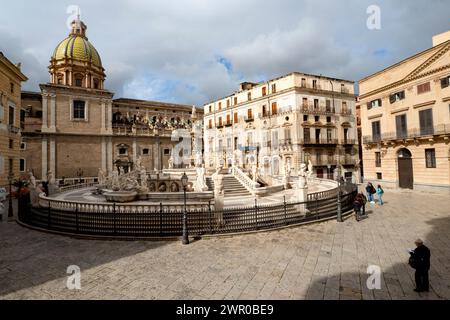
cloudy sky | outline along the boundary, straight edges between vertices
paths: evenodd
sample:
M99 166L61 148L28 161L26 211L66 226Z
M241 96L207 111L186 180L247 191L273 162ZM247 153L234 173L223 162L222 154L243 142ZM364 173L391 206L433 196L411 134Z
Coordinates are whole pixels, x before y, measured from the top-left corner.
M233 93L242 81L262 81L294 71L326 75L356 81L389 65L430 47L432 36L450 29L450 0L392 0L388 1L344 0L337 1L313 0L142 0L111 1L75 0L50 0L34 1L16 0L3 3L0 13L0 50L13 62L22 62L22 70L30 79L24 86L24 90L39 91L38 84L49 81L47 68L51 54L58 43L69 34L66 23L71 14L67 12L70 5L80 6L82 20L88 25L87 36L100 53L107 75L106 87L115 93L115 98L123 97L202 105L212 100ZM376 4L381 10L381 30L369 30L367 8Z

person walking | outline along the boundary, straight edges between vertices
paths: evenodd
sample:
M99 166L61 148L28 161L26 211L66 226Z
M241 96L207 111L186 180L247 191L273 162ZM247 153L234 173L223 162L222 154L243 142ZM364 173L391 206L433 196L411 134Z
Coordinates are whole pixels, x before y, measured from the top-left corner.
M415 270L415 279L416 287L413 291L418 292L429 291L429 277L428 272L430 268L430 258L431 254L429 248L425 246L421 239L418 239L415 241L416 249L410 251L411 256L410 259L410 264Z
M382 196L384 194L384 190L382 188L380 184L379 183L376 190L377 198L378 196L378 201L380 205L383 205Z
M361 192L356 195L353 205L354 208L356 221L359 221L361 216L364 216L365 214L365 205L367 201L367 200L363 193Z

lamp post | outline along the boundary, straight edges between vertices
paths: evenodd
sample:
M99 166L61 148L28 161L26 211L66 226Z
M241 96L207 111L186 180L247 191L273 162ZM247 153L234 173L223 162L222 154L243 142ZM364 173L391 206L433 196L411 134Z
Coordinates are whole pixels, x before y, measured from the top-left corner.
M187 219L186 200L186 190L188 182L188 178L185 172L184 172L181 178L181 182L183 187L184 195L184 201L183 220L183 225L182 240L182 244L186 245L189 244L188 234L187 225Z
M12 172L9 172L8 178L9 182L9 199L8 216L8 220L12 219L14 215L13 211L12 196L12 183L14 176Z
M338 190L337 199L337 222L343 222L342 216L342 212L341 193L341 170L339 158L339 154L338 156L338 160L337 175Z

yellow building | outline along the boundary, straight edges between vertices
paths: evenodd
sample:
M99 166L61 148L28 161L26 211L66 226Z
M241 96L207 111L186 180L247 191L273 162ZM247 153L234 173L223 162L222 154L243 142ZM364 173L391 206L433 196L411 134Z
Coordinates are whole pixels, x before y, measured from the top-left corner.
M443 192L450 192L450 45L450 31L433 37L433 47L363 79L359 81L362 126L364 175L365 180L391 187Z
M16 179L23 168L23 163L19 163L20 134L21 110L21 82L28 79L20 70L20 64L16 65L9 61L0 51L0 186L4 186L8 184L8 178L11 172Z

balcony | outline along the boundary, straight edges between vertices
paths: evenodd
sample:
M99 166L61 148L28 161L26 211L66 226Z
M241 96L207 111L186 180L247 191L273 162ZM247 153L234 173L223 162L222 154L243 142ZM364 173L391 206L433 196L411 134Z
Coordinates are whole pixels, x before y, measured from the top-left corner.
M312 156L310 159L313 165L316 166L324 166L333 165L337 165L337 163L336 159L332 156Z
M302 139L300 140L300 144L305 145L334 145L338 144L338 139L315 139L309 138L311 139Z
M9 124L8 127L8 129L9 133L16 134L18 134L20 132L20 128L18 127L12 126L14 125Z
M232 122L230 121L225 123L225 127L229 127L232 126Z
M344 139L342 142L343 145L353 145L357 144L357 143L356 139Z
M327 107L322 105L316 105L316 106L312 104L302 104L301 111L301 112L305 114L322 115L331 115L335 114L335 108L331 107Z
M410 140L419 139L427 139L438 136L450 136L450 124L444 124L431 127L416 128L397 132L390 132L384 133L380 136L375 136L369 135L363 137L363 144L377 144L383 141L388 141L405 140L412 139Z
M216 124L216 128L220 128L219 129L224 127L224 124L222 122L218 122L220 123Z
M249 116L245 116L244 119L245 122L250 122L254 121L254 119L253 115Z
M112 126L113 132L114 135L123 136L171 136L172 132L171 130L163 129L151 129L147 126L142 126L122 125L116 124Z

